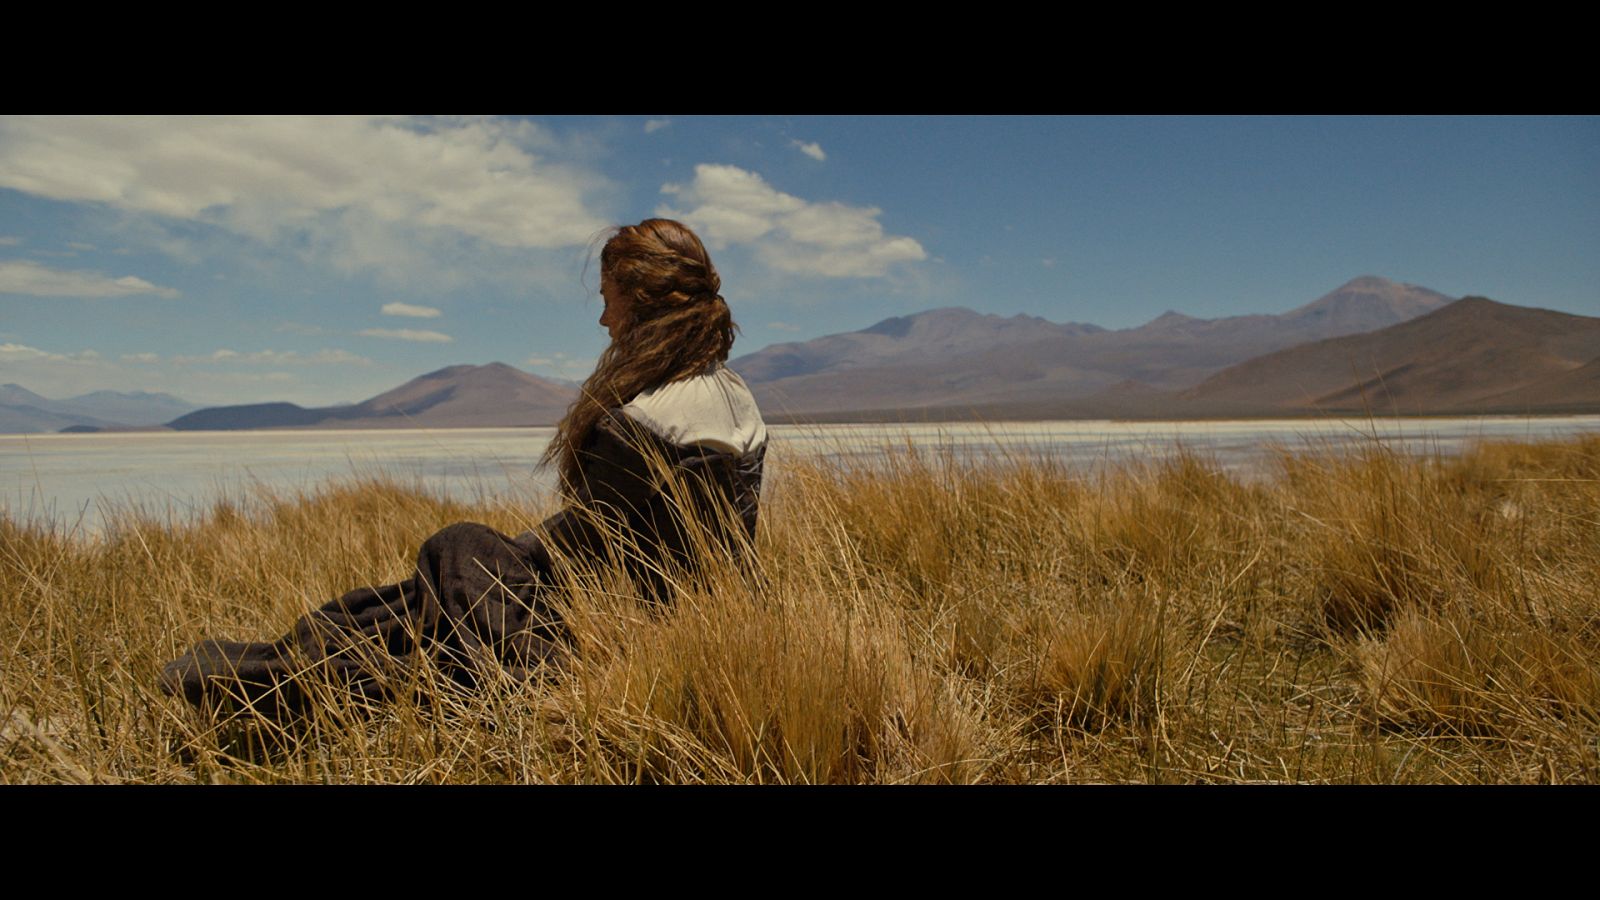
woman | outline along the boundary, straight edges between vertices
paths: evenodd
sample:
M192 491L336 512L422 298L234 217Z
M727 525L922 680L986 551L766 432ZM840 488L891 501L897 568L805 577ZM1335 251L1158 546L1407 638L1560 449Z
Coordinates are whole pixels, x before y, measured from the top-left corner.
M364 698L385 698L421 654L430 657L456 681L470 686L484 667L498 666L518 678L541 666L559 668L566 656L566 626L549 601L558 559L579 566L622 566L650 599L670 601L672 581L702 569L707 554L742 559L754 537L767 430L744 382L724 365L734 339L734 324L720 292L720 279L702 243L686 226L668 219L650 219L618 230L601 249L602 323L612 339L559 426L542 462L557 465L566 507L535 529L513 539L480 524L458 522L423 543L414 577L402 583L354 590L300 619L283 639L262 643L204 641L163 669L162 686L196 704L229 697L269 716L299 711L308 703L307 674L329 677Z

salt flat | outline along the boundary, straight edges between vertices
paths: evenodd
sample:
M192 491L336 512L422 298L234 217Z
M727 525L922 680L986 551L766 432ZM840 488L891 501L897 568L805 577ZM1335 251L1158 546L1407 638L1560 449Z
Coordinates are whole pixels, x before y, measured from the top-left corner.
M108 510L130 506L181 519L223 497L243 499L260 490L291 494L334 478L381 475L465 500L486 493L520 498L533 505L549 503L555 476L535 466L554 432L549 428L495 428L491 429L95 433L91 434L0 435L0 509L14 519L51 522L89 532L99 531ZM784 456L822 454L868 460L888 446L936 449L975 459L993 452L1042 454L1079 466L1168 453L1179 445L1204 454L1228 470L1248 474L1271 458L1273 447L1347 446L1376 440L1400 451L1454 453L1471 441L1489 439L1531 440L1600 431L1600 415L1559 417L1497 417L1195 421L1068 421L882 425L772 426L774 471L780 473Z

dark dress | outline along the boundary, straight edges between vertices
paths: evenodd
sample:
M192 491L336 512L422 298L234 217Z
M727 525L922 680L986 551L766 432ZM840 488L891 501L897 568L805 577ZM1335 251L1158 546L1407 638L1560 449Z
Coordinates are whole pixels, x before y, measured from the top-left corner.
M197 705L246 707L260 715L279 717L306 709L317 686L329 684L370 701L393 696L411 680L423 655L456 683L471 687L484 676L523 678L534 672L557 673L568 654L567 628L553 604L557 559L576 566L624 566L646 598L662 604L671 601L671 576L692 575L703 568L707 551L745 562L755 534L766 434L757 417L760 443L739 447L716 441L675 444L659 432L676 433L646 415L644 424L617 408L602 419L579 454L581 476L568 506L533 530L513 538L481 524L458 522L424 541L413 577L400 583L355 589L308 614L275 642L246 643L205 640L162 670L162 687Z

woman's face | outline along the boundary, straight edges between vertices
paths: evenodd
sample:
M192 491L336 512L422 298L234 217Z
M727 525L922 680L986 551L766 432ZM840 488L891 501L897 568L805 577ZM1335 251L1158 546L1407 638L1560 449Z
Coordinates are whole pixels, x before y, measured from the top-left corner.
M600 291L605 302L605 307L599 321L602 326L606 327L612 340L617 340L631 317L633 300L617 288L608 275L602 274L600 285Z

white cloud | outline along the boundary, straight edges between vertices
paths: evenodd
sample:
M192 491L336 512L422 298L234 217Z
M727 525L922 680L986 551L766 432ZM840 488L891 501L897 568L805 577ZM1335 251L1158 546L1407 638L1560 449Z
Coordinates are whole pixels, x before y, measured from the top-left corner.
M644 132L648 134L653 133L669 126L672 124L670 119L649 119L643 124Z
M780 321L769 322L767 327L773 330L787 332L799 332L800 326L791 323Z
M337 364L370 365L373 360L341 349L325 349L310 353L291 351L262 350L242 353L231 349L223 348L204 355L178 355L171 358L172 362L184 365L223 362L256 365L328 365ZM154 354L138 354L152 358L144 361L154 361Z
M97 249L95 245L87 243L74 241L68 241L67 246L72 249L79 251L93 251Z
M1041 258L1041 264L1045 267L1050 268L1055 266L1056 260L1053 258Z
M808 156L818 161L826 161L826 155L818 142L803 142L797 139L791 140L791 146L795 147Z
M9 362L33 362L40 361L58 363L96 363L101 359L100 354L92 349L88 349L69 354L55 353L16 343L2 343L0 347L0 359Z
M306 361L316 364L337 364L372 365L372 359L340 349L323 349L307 357Z
M550 354L536 354L524 360L524 365L534 369L536 373L551 377L569 379L577 379L588 375L592 370L596 361L595 357L574 357L558 351Z
M446 334L429 330L397 329L371 328L357 332L361 336L393 339L417 342L435 342L444 343L453 342L453 338Z
M194 402L216 404L288 400L306 405L322 405L330 399L306 372L308 363L371 365L371 361L343 350L325 350L308 353L289 351L238 352L230 350L193 357L163 357L154 353L131 353L108 359L93 350L59 353L13 342L0 344L0 382L15 381L47 397L65 397L102 389L167 391ZM350 370L341 381L342 390L371 394L393 386L392 379L378 373L376 383ZM384 370L375 365L363 372L380 373Z
M805 201L773 189L757 174L729 165L700 164L696 166L694 182L689 185L665 184L660 191L697 207L686 213L678 213L663 205L660 212L681 217L698 230L715 247L752 242L772 230L777 219L805 208Z
M174 289L155 285L135 276L109 277L96 272L52 269L27 260L0 261L0 294L21 294L39 296L91 297L111 297L141 295L153 295L169 299L179 297L179 292Z
M408 304L400 302L392 302L382 305L381 312L386 315L421 318L436 318L441 315L441 311L435 308L425 306Z
M52 354L24 345L9 342L0 344L0 359L11 361L51 358Z
M758 259L780 272L836 277L879 277L887 274L893 265L924 260L928 256L918 241L909 237L885 235L878 219L882 210L870 207L855 207L836 202L812 203L774 189L757 174L729 165L697 164L694 181L688 185L666 184L660 189L686 208L679 210L663 203L657 214L682 219L698 231L715 250L734 244L752 244Z
M438 243L444 255L463 239L512 249L582 247L606 222L590 208L588 194L611 187L575 149L565 148L545 129L527 121L385 117L150 118L7 117L0 120L0 187L58 200L97 203L121 210L209 224L272 245L297 248L350 269L387 269Z
M0 236L0 246L19 246L22 242L20 238L13 236Z

